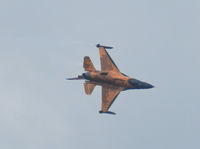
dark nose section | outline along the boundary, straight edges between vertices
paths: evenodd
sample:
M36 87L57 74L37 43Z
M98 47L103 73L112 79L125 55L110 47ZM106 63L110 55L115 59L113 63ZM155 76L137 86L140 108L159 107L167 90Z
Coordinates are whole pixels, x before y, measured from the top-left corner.
M150 84L146 83L143 83L143 88L148 89L155 87L154 86Z

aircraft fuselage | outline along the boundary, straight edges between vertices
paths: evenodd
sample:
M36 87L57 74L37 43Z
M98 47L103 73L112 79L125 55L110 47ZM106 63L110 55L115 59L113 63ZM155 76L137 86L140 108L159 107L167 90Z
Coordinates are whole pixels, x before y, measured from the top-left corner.
M145 82L140 81L124 75L120 73L117 73L113 71L95 71L91 72L83 73L83 77L88 80L91 81L98 83L105 83L110 84L114 86L122 87L126 89L143 89L152 88L153 86Z

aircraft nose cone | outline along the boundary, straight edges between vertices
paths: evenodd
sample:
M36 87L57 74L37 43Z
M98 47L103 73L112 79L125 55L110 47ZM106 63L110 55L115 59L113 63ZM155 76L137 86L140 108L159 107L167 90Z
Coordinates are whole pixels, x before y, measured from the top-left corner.
M150 84L146 83L144 84L144 88L149 89L149 88L153 88L154 86Z

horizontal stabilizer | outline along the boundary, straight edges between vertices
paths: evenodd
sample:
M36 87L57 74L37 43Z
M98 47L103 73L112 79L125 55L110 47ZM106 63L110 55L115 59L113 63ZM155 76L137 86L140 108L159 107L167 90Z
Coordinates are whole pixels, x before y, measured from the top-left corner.
M101 111L98 112L101 114L111 114L115 115L116 113L109 111L105 112Z
M91 95L96 85L96 84L89 82L91 81L86 81L84 84L85 92L87 95Z
M87 71L91 72L96 70L89 56L85 56L84 59L83 66L85 70L86 71Z
M97 48L102 47L106 49L112 49L114 47L105 46L98 44L96 46Z

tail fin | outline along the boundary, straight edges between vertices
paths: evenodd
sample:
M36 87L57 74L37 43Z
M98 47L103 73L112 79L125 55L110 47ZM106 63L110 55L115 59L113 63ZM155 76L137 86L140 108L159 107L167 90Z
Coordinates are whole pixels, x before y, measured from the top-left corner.
M92 83L88 82L90 81L85 81L84 85L85 91L85 92L87 95L91 95L96 85Z
M85 71L91 71L89 72L94 71L96 70L92 62L93 61L91 61L89 56L85 56L84 59L83 68L84 66Z

